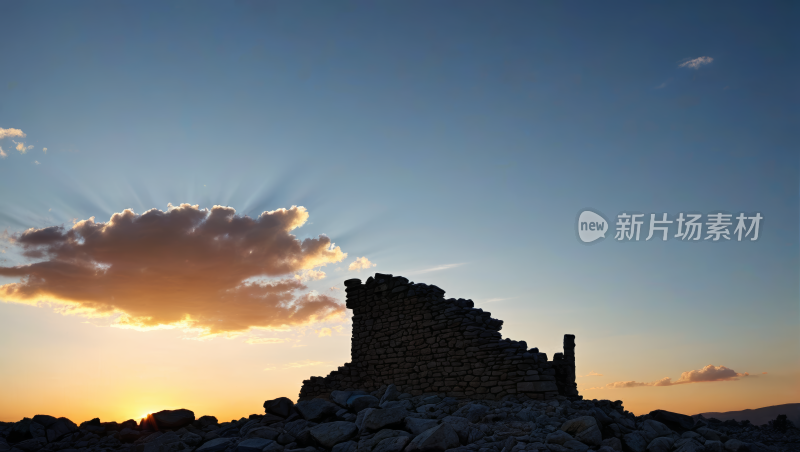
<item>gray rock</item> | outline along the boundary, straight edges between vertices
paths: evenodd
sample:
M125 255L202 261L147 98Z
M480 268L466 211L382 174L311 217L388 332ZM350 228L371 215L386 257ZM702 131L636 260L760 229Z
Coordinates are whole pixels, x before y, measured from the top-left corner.
M545 440L546 444L552 444L563 445L568 441L574 440L574 438L568 433L562 430L558 430L554 432L547 435Z
M598 424L605 425L611 424L614 420L606 414L603 410L597 407L593 407L591 411L591 415L595 418Z
M674 452L699 452L704 451L704 445L698 441L690 438L691 439L683 439L676 442Z
M271 443L275 441L268 440L263 438L252 438L241 441L236 447L235 452L260 452Z
M19 442L14 444L14 448L19 449L24 452L33 452L37 451L46 445L48 443L44 437L37 437Z
M220 452L225 451L229 445L234 442L234 438L217 438L209 441L197 448L195 452Z
M119 433L119 440L125 442L133 442L140 438L141 435L139 431L129 428L123 428Z
M701 435L697 433L692 431L687 431L689 432L684 432L681 436L681 438L685 438L694 439L700 442L704 442L705 438L701 436Z
M310 429L310 434L319 444L328 449L340 443L348 441L358 433L358 429L354 423L343 421L336 421L329 423L324 423L316 426Z
M30 433L33 438L46 438L46 432L44 426L32 420L29 425L29 429Z
M348 408L357 413L365 409L370 408L375 408L379 407L379 400L375 397L371 395L354 395L347 400L347 404Z
M719 432L705 427L701 427L696 430L696 432L708 440L716 441L720 441L722 434Z
M354 441L349 441L340 443L333 447L331 452L356 452L357 450L358 443Z
M561 426L561 430L573 435L575 439L590 446L600 446L602 441L602 434L595 418L591 416L583 416L567 421Z
M589 450L589 446L579 441L571 440L564 443L563 446L567 448L568 450L573 451L580 452L584 452Z
M623 436L622 442L623 444L624 450L628 450L632 452L645 452L647 447L648 443L644 436L643 436L641 432L637 431L635 432L629 433Z
M6 452L10 450L12 448L4 438L0 437L0 452Z
M285 397L282 397L274 399L265 401L263 405L266 413L271 414L285 418L291 414L292 408L294 406L293 402L289 399Z
M196 447L202 443L203 439L199 434L188 432L181 436L181 441L186 444L192 447Z
M722 442L714 440L707 440L704 445L704 452L726 452Z
M410 400L398 400L392 401L384 402L380 404L380 408L385 409L400 407L409 411L415 411L415 408L413 404Z
M355 423L360 432L364 430L363 423L364 425L364 419L374 410L376 409L373 408L367 408L367 409L360 411L358 414Z
M48 427L57 421L57 418L47 415L35 415L32 419L32 421L37 423L41 425L46 428Z
M469 403L456 411L452 415L463 417L473 423L477 423L489 412L489 408L483 405L475 403Z
M601 444L602 444L603 447L608 447L616 451L622 451L622 446L621 442L619 438L613 437L612 438L608 438L603 440Z
M648 442L652 442L654 439L662 437L669 436L673 433L666 425L660 422L653 420L646 420L643 426L642 433Z
M68 419L63 417L59 418L47 428L47 436L48 442L54 442L64 437L69 434L76 432L78 429L77 425Z
M405 409L398 407L399 408L379 409L373 410L364 417L363 428L367 431L375 431L396 426L402 425L404 420L409 414Z
M447 416L442 419L442 423L446 423L450 425L458 435L460 442L464 445L469 444L469 440L471 429L471 424L466 418L458 416ZM511 447L508 447L509 451L513 448L512 444Z
M339 408L334 404L323 399L317 398L307 401L302 401L295 405L295 408L302 417L307 420L316 422L335 415Z
M423 432L412 440L405 449L405 452L443 452L448 449L458 447L460 443L458 436L451 426L447 424L441 424Z
M262 452L283 452L284 450L284 446L283 446L278 443L274 441L268 445L264 448Z
M731 452L743 452L748 450L747 445L741 441L736 439L730 439L724 443L725 450Z
M355 391L332 391L330 395L330 399L335 403L342 407L347 408L347 400L351 397L357 395L367 395L367 392L359 390Z
M397 400L401 393L394 384L390 384L387 388L380 400L380 405L384 404L385 402L389 402Z
M165 410L155 413L152 415L160 429L178 429L186 426L190 424L195 420L195 416L192 411L185 409L180 409L176 410Z
M396 437L384 439L378 443L375 447L372 452L401 452L407 445L411 440L411 438L406 436L398 436Z
M564 446L558 444L552 443L548 444L546 444L546 448L550 450L552 452L571 452L570 449L569 449Z
M662 423L672 430L682 433L693 428L694 426L694 419L690 416L663 410L654 410L649 413L652 419Z
M405 436L410 438L411 435L407 432L399 430L384 429L371 436L363 437L359 440L357 451L360 452L370 452L382 441L388 438L394 438L400 436Z
M435 419L426 419L418 418L408 417L404 420L407 431L408 430L416 436L424 431L434 427L434 426L438 425L439 421Z
M653 439L648 445L646 451L649 452L670 452L675 441L668 437L659 437Z
M277 440L277 438L280 434L280 432L274 429L266 427L261 427L259 428L254 428L249 430L247 434L244 438L246 439L255 438L260 438L272 440Z

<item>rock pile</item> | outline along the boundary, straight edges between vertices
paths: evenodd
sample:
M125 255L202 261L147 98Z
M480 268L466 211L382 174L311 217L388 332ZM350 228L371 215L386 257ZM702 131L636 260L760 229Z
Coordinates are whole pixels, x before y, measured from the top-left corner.
M637 417L624 410L620 401L572 400L562 396L547 402L507 395L502 401L464 400L434 394L410 395L392 385L375 391L334 391L328 400L320 398L294 403L286 397L264 402L265 414L221 423L212 416L195 417L190 410L163 411L150 416L138 424L130 420L120 424L93 419L78 426L67 419L40 415L14 423L0 424L0 452L415 452L581 452L591 450L606 452L750 452L800 450L800 431L784 418L758 428L748 423L701 418L696 421L689 416L659 410Z
M390 384L404 387L413 396L429 393L436 393L455 398L498 400L507 395L525 394L530 398L548 400L558 396L579 397L575 380L575 344L573 335L564 335L564 353L556 353L551 360L536 347L529 348L525 342L501 338L500 330L504 321L492 318L490 313L476 308L471 300L444 298L445 291L437 286L411 282L403 277L377 273L363 284L358 278L345 281L348 308L353 311L353 323L350 361L326 377L313 377L305 381L299 396L299 401L327 396L333 391L359 388L371 391Z

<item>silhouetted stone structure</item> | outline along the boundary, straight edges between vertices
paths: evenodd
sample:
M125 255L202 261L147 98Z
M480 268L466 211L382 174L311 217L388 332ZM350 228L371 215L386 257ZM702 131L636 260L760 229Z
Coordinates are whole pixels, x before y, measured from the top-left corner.
M299 401L328 396L334 390L363 390L372 391L389 384L395 384L404 392L414 395L433 393L445 396L476 399L498 399L509 394L524 394L533 399L547 399L560 395L578 397L575 375L574 335L564 335L564 353L555 353L552 362L536 348L529 349L524 341L502 340L500 332L503 321L491 318L491 313L475 308L472 300L443 298L445 291L436 286L409 282L406 278L379 273L362 284L358 278L345 281L347 297L346 306L353 311L353 327L351 347L351 361L325 377L312 377L304 382L299 395Z

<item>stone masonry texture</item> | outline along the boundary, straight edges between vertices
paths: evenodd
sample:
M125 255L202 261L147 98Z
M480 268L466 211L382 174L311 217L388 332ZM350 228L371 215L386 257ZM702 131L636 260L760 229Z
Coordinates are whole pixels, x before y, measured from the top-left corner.
M444 298L445 291L434 285L414 283L403 277L378 273L363 283L358 279L346 280L346 306L353 311L353 325L351 346L351 361L324 377L312 377L304 382L299 395L299 401L328 397L333 390L362 390L373 391L391 384L412 395L435 394L448 397L496 400L508 395L526 396L532 399L547 400L559 396L580 398L575 380L574 335L564 335L564 353L556 353L551 361L536 348L528 348L526 342L503 339L499 332L503 323L481 309L475 308L472 300Z

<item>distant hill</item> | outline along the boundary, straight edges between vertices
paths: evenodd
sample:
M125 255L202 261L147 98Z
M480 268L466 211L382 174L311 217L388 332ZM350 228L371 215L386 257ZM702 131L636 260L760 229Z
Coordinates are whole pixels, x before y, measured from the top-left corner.
M733 419L737 421L749 420L753 425L763 425L774 419L780 414L785 414L796 426L800 426L800 403L792 403L753 409L748 409L739 411L699 413L706 418L715 418L722 421Z

